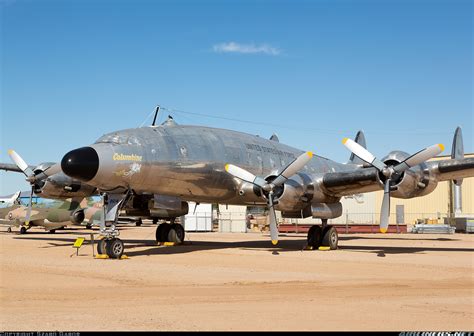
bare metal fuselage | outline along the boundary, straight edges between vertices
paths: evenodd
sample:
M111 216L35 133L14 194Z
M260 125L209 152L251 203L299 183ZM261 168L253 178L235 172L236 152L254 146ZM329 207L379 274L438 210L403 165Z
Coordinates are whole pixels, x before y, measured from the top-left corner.
M171 125L125 130L105 135L92 145L99 155L100 161L98 172L89 183L104 191L117 192L130 188L137 193L151 193L176 196L188 201L244 205L253 204L265 204L264 200L258 192L253 192L253 185L234 178L225 171L225 164L230 163L246 169L256 175L265 177L273 175L293 161L302 151L272 140L234 131L204 127ZM324 173L345 171L357 169L355 165L340 164L325 158L315 155L312 161L293 178L295 188L304 185L309 188L309 197L316 202L334 202L336 199L323 193L320 188L311 188L315 181L321 180ZM286 185L292 185L291 181L287 181ZM376 185L372 190L380 188Z

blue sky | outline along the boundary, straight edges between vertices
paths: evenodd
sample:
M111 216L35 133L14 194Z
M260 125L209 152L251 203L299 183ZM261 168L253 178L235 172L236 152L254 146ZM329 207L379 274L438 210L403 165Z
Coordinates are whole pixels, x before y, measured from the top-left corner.
M93 142L103 134L115 130L140 126L157 104L178 110L246 121L255 121L255 124L174 112L177 123L206 125L232 129L268 137L275 131L284 143L340 161L346 161L350 155L340 142L346 136L353 137L359 128L365 131L369 149L379 158L396 148L410 153L435 143L443 142L449 155L454 128L462 126L466 152L473 152L473 6L471 1L138 1L75 0L53 1L1 0L1 111L0 162L11 162L6 151L12 147L30 164L60 160L67 151ZM29 188L21 174L0 172L0 196Z

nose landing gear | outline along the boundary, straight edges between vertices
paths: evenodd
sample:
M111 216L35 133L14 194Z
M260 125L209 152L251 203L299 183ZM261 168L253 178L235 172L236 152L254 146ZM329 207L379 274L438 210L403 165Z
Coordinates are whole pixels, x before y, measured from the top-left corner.
M117 221L119 210L126 202L131 193L131 190L125 194L103 194L104 203L104 212L101 219L100 226L100 234L104 237L98 242L97 249L99 254L106 254L109 258L118 259L122 258L124 250L124 244L122 240L118 238L120 233L115 225ZM106 222L110 223L110 227L107 228Z

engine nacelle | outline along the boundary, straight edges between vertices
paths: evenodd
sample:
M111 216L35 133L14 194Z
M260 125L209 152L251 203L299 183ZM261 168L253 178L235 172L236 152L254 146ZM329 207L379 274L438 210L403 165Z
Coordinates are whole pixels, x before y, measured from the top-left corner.
M84 220L85 218L84 209L77 209L72 213L70 217L70 221L74 224L81 224Z
M41 196L47 198L62 199L76 197L89 197L97 193L96 188L77 180L75 180L61 172L53 175L44 180L36 182L34 186L34 190L36 194L41 194ZM50 166L46 164L41 164L34 169L36 174L40 173Z
M275 208L283 212L294 212L307 207L309 203L312 199L314 190L314 186L312 185L311 180L307 175L301 173L296 175L295 175L286 181L281 188L276 188L275 195L277 198L277 203Z
M311 210L313 218L318 218L327 219L336 218L341 216L343 211L342 204L339 202L335 203L315 203L311 204Z
M150 217L162 219L169 219L179 217L185 215L189 212L189 208L188 203L177 197L160 195L144 194L135 195L130 199L122 210L120 214L127 216Z
M189 211L189 207L187 202L183 201L182 200L181 205L178 209L166 209L154 208L150 209L150 216L162 219L165 219L174 218L186 215Z
M426 163L422 163L403 172L392 187L391 196L398 198L411 198L425 195L431 193L436 187L438 182L435 176L431 174ZM399 151L394 151L381 160L388 166L393 166L403 161L411 155L407 153ZM385 177L381 172L379 175L380 182L382 186L385 181Z

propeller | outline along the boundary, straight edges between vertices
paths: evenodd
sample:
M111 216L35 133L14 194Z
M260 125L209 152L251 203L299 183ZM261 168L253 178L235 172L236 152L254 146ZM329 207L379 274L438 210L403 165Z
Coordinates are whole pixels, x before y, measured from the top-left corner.
M387 231L390 212L390 195L391 187L394 181L401 176L404 171L412 167L420 164L434 157L444 151L444 146L441 144L436 144L428 147L410 156L403 161L393 166L388 166L377 158L366 149L354 141L348 138L344 138L342 142L350 151L360 158L373 166L383 174L386 178L384 185L384 193L381 210L380 221L380 230L383 234Z
M61 166L57 163L49 167L43 171L36 174L35 173L22 158L20 155L13 150L9 149L8 153L13 162L20 168L27 178L25 179L31 184L31 190L29 199L29 203L25 219L25 225L28 226L31 217L32 199L36 183L48 177L61 171Z
M275 245L278 243L278 232L276 216L274 205L275 198L274 189L284 184L284 182L299 171L312 159L313 153L309 151L302 154L282 170L276 178L270 182L268 182L261 177L257 176L246 170L232 164L225 164L225 170L231 175L239 179L253 184L268 194L267 199L267 205L269 210L270 224L270 231L272 244Z

